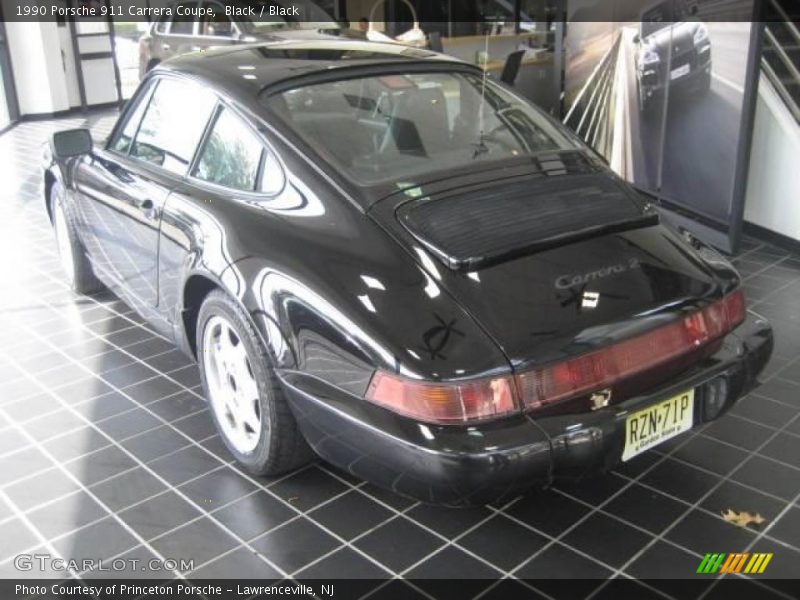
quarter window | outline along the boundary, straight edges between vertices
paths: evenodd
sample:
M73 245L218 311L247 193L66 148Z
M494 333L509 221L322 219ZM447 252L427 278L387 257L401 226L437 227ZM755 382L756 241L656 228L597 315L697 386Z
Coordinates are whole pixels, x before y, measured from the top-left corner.
M228 109L222 109L218 116L200 156L193 176L206 181L241 191L255 191L263 156L266 152L259 138L245 123ZM273 162L273 168L278 166Z
M216 103L214 95L200 87L187 82L163 78L158 85L148 106L137 135L131 149L132 156L158 165L174 173L185 174Z

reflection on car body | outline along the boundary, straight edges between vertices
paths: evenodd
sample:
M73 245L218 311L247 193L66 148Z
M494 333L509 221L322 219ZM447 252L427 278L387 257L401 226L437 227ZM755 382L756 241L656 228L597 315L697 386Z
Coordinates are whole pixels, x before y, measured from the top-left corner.
M625 438L631 421L676 397L692 396L679 429L648 428L648 440L658 440L717 418L754 385L772 350L772 332L766 321L746 310L738 274L724 258L692 237L664 225L646 198L618 178L566 128L502 85L487 80L479 68L423 50L363 42L293 41L240 47L175 58L149 72L104 145L93 146L85 129L56 133L45 158L45 197L67 276L77 291L89 292L102 282L198 362L211 414L230 453L253 474L276 474L295 468L316 455L376 484L429 502L464 505L505 497L526 488L600 472L644 450Z

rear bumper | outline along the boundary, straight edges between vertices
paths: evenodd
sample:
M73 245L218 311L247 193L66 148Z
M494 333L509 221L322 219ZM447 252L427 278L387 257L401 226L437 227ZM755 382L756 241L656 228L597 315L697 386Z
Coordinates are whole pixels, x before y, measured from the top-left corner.
M431 503L454 505L480 504L508 497L528 488L545 486L557 479L577 479L608 470L619 462L624 444L625 417L631 412L689 389L695 388L695 427L724 413L756 384L756 379L771 355L773 344L772 330L767 322L750 313L746 321L726 337L720 350L680 378L649 393L594 412L539 418L517 415L499 421L471 426L437 426L421 424L349 395L317 379L295 372L279 373L292 409L307 440L321 457L337 466L387 489ZM710 395L722 392L722 407L712 415L706 414L705 408Z

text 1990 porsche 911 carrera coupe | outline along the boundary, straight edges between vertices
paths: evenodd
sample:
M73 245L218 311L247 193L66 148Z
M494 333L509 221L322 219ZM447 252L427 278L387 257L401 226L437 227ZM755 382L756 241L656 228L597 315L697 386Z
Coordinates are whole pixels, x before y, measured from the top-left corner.
M773 348L769 323L747 310L738 274L723 257L691 236L664 223L648 197L625 183L564 127L476 67L428 51L371 43L333 40L280 42L215 50L170 60L149 72L105 143L95 145L86 129L55 133L45 156L44 194L65 269L76 292L89 292L102 282L199 363L210 411L230 452L251 473L272 475L298 467L316 455L377 485L430 502L454 505L481 503L560 479L574 479L606 470L721 414L754 385Z

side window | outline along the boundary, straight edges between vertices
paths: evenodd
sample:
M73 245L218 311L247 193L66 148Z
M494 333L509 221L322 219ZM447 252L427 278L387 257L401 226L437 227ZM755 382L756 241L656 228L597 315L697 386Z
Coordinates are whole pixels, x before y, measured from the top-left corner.
M194 35L194 23L197 19L193 15L197 15L197 2L182 2L177 5L169 32L171 35ZM180 11L176 10L180 7Z
M216 103L215 95L196 85L182 81L170 79L162 79L155 90L143 118L131 150L132 156L158 165L174 173L185 174Z
M204 36L227 37L231 37L234 33L233 25L230 19L225 14L225 8L220 4L213 2L204 2L203 5L204 10L201 18L200 25L199 34ZM206 10L210 11L209 15Z
M246 191L255 191L259 168L264 148L261 142L251 129L228 109L223 109L218 116L200 156L193 175L200 179L234 189Z
M134 108L129 114L124 126L118 130L113 141L109 144L109 148L114 151L123 154L128 154L145 110L147 107L154 85L151 83L138 94L138 98L135 98L131 101L136 103Z

